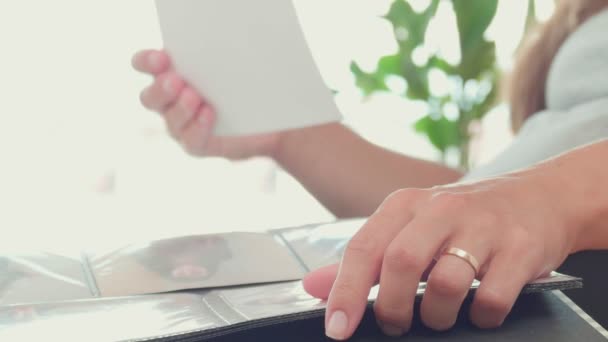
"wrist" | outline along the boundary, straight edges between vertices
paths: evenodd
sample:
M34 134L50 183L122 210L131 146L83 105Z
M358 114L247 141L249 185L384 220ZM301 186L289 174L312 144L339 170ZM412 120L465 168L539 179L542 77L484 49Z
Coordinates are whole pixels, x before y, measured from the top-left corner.
M608 216L608 198L607 194L608 184L605 179L605 170L600 169L602 156L606 154L608 145L604 143L602 152L601 144L587 146L573 151L551 160L541 165L538 169L539 182L542 183L547 194L546 198L554 205L556 212L567 231L570 244L570 254L582 251L608 247L606 239L606 231L607 227L604 223Z
M266 156L274 160L277 164L281 165L283 163L284 157L286 154L285 149L285 145L289 143L288 141L293 139L293 136L296 130L290 130L286 131L283 131L277 134L277 138L271 148L268 152Z

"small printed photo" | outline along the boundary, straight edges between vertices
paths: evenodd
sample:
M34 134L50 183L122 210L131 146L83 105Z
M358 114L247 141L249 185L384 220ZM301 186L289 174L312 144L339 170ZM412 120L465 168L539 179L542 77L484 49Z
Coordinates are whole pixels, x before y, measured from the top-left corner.
M269 234L241 233L192 236L161 240L140 244L130 245L120 248L88 254L88 261L101 296L124 296L140 294L160 293L191 289L203 289L224 286L255 284L299 279L305 274L303 269L286 247Z

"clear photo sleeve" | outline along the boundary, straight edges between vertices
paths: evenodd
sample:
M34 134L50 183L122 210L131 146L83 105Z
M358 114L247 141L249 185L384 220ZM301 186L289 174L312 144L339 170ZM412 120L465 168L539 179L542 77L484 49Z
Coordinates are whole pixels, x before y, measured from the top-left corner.
M308 295L304 290L300 280L308 272L319 267L339 262L347 242L362 225L362 219L276 230L263 233L236 233L180 237L111 247L90 248L76 255L60 255L42 252L0 256L0 341L35 340L37 336L51 336L66 340L109 341L146 341L150 340L177 341L189 336L205 339L263 326L323 316L325 303ZM555 273L525 286L524 293L577 288L582 286L582 279ZM374 287L369 296L370 303L374 301L377 291ZM423 295L426 284L421 282L417 295ZM137 317L136 323L120 324L131 317ZM479 283L474 283L471 290L475 290Z

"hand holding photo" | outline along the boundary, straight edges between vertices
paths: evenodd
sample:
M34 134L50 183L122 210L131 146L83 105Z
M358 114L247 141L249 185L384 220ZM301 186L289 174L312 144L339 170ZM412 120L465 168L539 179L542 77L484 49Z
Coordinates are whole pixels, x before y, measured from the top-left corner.
M283 0L244 1L239 0L156 0L165 47L179 73L199 92L212 101L212 105L219 114L215 134L221 136L252 135L305 127L339 121L341 117L329 89L325 85L306 42L292 2Z

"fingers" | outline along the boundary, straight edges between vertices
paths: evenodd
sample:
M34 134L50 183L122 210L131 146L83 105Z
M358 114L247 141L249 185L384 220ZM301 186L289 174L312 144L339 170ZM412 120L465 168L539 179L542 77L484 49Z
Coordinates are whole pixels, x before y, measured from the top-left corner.
M181 92L178 97L176 102L168 109L166 111L164 115L166 120L168 129L171 135L175 138L180 138L184 129L189 122L193 120L195 116L200 109L203 103L201 97L193 89L186 87Z
M193 155L207 155L207 149L209 141L213 133L213 129L215 122L215 115L212 109L209 105L202 105L192 120L188 123L186 125L178 139L187 152Z
M339 264L335 264L333 265L327 266L314 271L307 275L303 280L303 286L306 291L312 296L316 298L323 299L327 299L329 296L332 287L336 279L338 272L339 268Z
M409 330L413 316L414 302L421 277L432 262L433 258L449 236L449 229L444 226L437 227L432 220L417 217L405 227L389 246L383 260L379 294L374 306L375 315L382 330L389 336L400 336Z
M493 328L502 324L525 284L539 274L546 256L541 247L544 237L531 231L522 225L513 227L511 218L486 209L485 202L476 202L472 195L455 193L414 192L409 190L398 192L387 199L380 208L349 243L339 269L334 266L314 272L305 280L304 285L308 292L323 299L337 272L329 297L326 321L326 332L329 337L341 340L350 337L359 323L366 307L369 291L379 277L380 287L374 310L380 326L387 335L400 336L409 329L413 314L414 302L420 279L427 270L431 269L421 307L421 318L426 325L437 330L447 330L455 324L460 309L478 272L483 281L476 293L470 315L473 322L481 328ZM446 247L461 249L474 257L479 265L472 265L462 256L444 255L431 267L434 257ZM513 260L517 260L517 268L513 267Z
M335 282L329 297L326 318L326 334L331 338L339 340L347 339L353 334L363 315L367 304L370 290L377 280L380 272L385 249L402 228L408 223L412 216L410 208L418 199L417 194L409 191L397 193L389 197L380 208L367 222L348 244Z
M435 330L442 331L449 329L455 324L462 304L468 293L476 275L476 271L467 261L452 255L442 255L430 274L421 307L421 318L426 326ZM482 265L486 262L490 254L489 244L482 240L462 237L451 240L446 246L459 248L469 253Z
M145 50L139 52L135 54L132 60L132 65L135 70L154 75L158 75L167 72L171 66L170 58L166 53L162 51L150 50Z
M141 94L140 99L143 105L150 110L162 113L166 111L177 100L179 95L185 87L185 83L176 73L167 73L157 77L154 83L149 87L144 90Z
M211 134L215 120L215 114L211 108L193 88L189 87L181 77L172 71L157 76L155 82L141 93L141 102L146 108L163 114L170 134L182 144L186 150L192 154L201 154Z
M496 328L502 324L511 310L523 287L534 278L534 275L529 271L533 269L531 259L523 257L521 253L514 252L504 253L496 256L489 265L488 271L484 276L480 286L475 295L470 313L471 320L477 326L483 329ZM514 268L514 261L518 260L517 266Z

